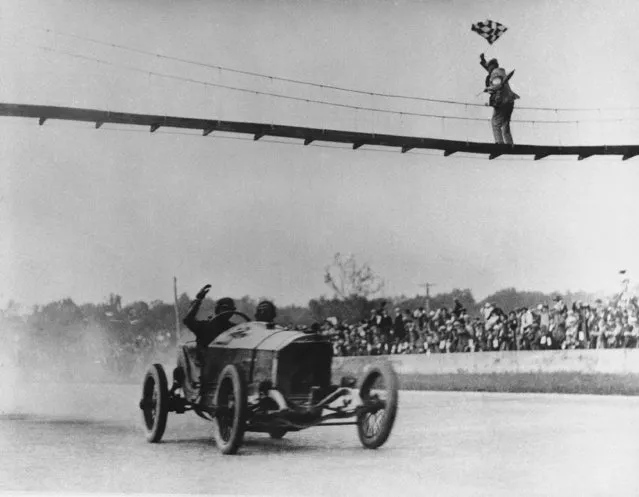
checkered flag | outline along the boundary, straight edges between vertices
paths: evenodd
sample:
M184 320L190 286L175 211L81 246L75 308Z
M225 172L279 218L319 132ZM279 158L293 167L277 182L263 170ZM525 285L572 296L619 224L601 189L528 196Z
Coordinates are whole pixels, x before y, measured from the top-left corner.
M473 24L471 30L477 33L488 41L488 43L492 45L508 28L505 26L497 22L489 20L481 21Z

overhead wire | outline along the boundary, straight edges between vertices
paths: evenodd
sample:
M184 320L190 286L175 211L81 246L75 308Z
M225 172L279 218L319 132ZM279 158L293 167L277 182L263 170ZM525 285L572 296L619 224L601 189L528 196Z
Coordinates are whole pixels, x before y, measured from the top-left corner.
M271 75L258 72L238 69L194 60L145 50L111 42L107 42L86 36L82 36L52 29L34 26L26 26L23 28L46 32L58 36L66 37L143 55L206 68L254 77L325 89L355 94L366 95L394 99L398 99L464 106L469 107L484 107L483 103L465 102L448 99L442 99L422 97L355 89L331 84L318 83L297 79ZM575 108L563 107L539 107L517 106L519 110L579 112L590 112L639 110L639 107L612 107L608 108L594 107Z
M456 116L385 109L324 101L311 98L298 97L271 92L217 83L163 73L122 64L95 57L69 52L65 50L21 42L26 45L41 50L60 54L78 59L116 67L148 75L177 80L194 84L202 85L251 94L260 95L289 100L355 110L361 110L396 115L401 117L406 116L465 121L473 121L488 122L490 118L482 118L462 116ZM567 120L551 120L537 119L533 120L521 119L513 119L512 122L534 124L540 123L547 124L575 124L581 122L613 122L638 121L639 117L633 118L614 118Z

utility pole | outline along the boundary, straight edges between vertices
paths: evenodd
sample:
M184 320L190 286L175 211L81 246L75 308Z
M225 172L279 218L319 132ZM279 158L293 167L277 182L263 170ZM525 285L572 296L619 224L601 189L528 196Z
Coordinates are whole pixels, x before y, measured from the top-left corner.
M629 292L630 280L627 274L629 272L625 269L618 271L622 278L620 294L619 295L618 302L622 302L630 296L628 292Z
M425 287L426 289L426 312L429 313L430 311L430 288L436 285L428 282L426 283L418 285L421 287Z

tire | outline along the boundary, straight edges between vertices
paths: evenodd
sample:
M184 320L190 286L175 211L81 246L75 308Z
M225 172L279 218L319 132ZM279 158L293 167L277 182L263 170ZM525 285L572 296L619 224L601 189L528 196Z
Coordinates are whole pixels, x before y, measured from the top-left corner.
M167 378L163 367L159 364L153 364L146 373L144 378L142 395L142 399L140 403L147 441L151 443L155 443L160 442L165 431L169 408L169 395Z
M398 405L398 381L397 376L389 362L369 369L364 375L360 387L360 397L364 405L368 402L379 399L384 401L384 407L373 412L369 411L360 412L357 417L357 427L359 439L364 447L370 449L376 449L384 444L390 435L395 421Z
M242 444L245 430L246 410L246 388L244 379L238 367L234 365L227 365L220 374L214 398L214 403L216 410L213 432L216 443L220 451L226 455L235 454Z
M283 438L286 435L287 431L286 429L280 429L274 429L270 431L269 432L270 438L275 440L279 440Z

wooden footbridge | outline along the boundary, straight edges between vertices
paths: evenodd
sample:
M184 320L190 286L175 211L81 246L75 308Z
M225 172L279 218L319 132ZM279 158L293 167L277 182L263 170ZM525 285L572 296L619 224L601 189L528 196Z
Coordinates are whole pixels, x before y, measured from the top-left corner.
M490 159L509 155L532 156L536 161L551 156L577 156L579 161L593 156L620 156L623 161L639 155L639 145L554 146L517 144L507 145L383 134L369 133L269 124L231 121L116 112L78 108L4 103L0 103L0 116L37 119L40 125L44 125L47 120L59 120L91 122L98 128L105 124L132 125L147 127L151 133L162 127L171 128L201 130L203 137L215 132L249 134L256 140L266 136L297 139L308 145L314 142L326 142L350 144L354 150L364 146L377 146L395 148L402 153L415 149L442 150L444 157L461 152L466 153L488 155Z

